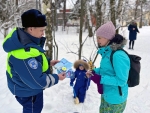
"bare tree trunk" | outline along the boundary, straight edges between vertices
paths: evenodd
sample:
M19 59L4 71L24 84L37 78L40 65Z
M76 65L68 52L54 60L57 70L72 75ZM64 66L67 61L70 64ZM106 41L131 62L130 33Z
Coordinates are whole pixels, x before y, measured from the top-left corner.
M116 19L118 19L119 24L121 20L121 14L123 7L123 0L119 0L118 3L116 16ZM118 28L116 32L117 32L118 34L119 30ZM120 15L120 19L119 17Z
M15 19L15 16L14 19L16 22L16 26L19 27L19 19ZM15 5L17 9L18 6L18 0L15 0ZM19 8L15 11L18 13L19 13Z
M87 18L88 22L87 20L88 24L88 34L89 32L88 36L91 37L93 36L92 25L91 21L90 8L90 4L88 0L86 2L86 6Z
M96 0L95 4L96 6L96 14L97 12L96 16L97 14L96 21L96 29L97 29L101 26L102 20L102 13L101 9L102 5L102 0Z
M83 19L84 9L83 11L84 7L85 0L81 0L81 8L80 21L80 28L79 41L79 59L81 59L82 49L82 37L83 23Z
M59 30L58 29L57 18L57 7L56 9L57 0L55 1L54 14L54 21L55 31Z
M106 3L104 3L103 8L103 15L105 15L106 11ZM106 22L105 21L105 17L102 18L102 23Z
M15 0L15 5L18 6L18 0Z
M115 0L110 0L110 7L111 11L110 9L111 20L116 27L116 19L115 12L116 14L115 9Z
M39 11L41 11L41 0L39 0Z
M134 17L134 21L137 17L137 11L139 4L139 0L136 0L135 4L135 8Z
M64 4L63 13L63 17L64 23L63 21L64 24L63 25L64 29L63 29L65 32L66 20L66 0L64 0Z
M140 3L141 6L140 13L141 17L140 15L140 21L139 28L142 28L142 23L143 11L143 2L141 0L141 5Z
M96 14L97 12L96 17L96 29L97 29L101 26L102 22L102 13L101 9L102 11L102 6L103 0L96 0L95 4L96 8ZM98 52L94 58L93 63L92 61L92 66L94 64L97 58L98 54Z
M88 27L88 18L89 17L85 16L84 27L84 33Z
M121 15L121 21L123 26L123 24L125 16L123 15L125 15L126 7L125 8L126 2L127 0L124 2L124 3ZM127 1L127 3L128 3L128 2Z
M45 10L45 13L47 21L47 25L45 33L46 37L47 41L46 39L46 50L47 48L46 52L46 56L52 59L53 59L53 44L52 29L52 14L51 13L53 12L50 11L51 7L51 0L43 0L43 4L44 2L43 6L46 6L42 8L47 8L43 10ZM50 69L51 73L53 71L51 66ZM48 9L49 7L49 11Z
M38 11L38 0L36 0L36 8Z
M4 38L7 36L8 32L8 28L6 28L8 27L4 28Z
M123 0L119 0L117 8L116 18L118 19L121 14L123 5Z

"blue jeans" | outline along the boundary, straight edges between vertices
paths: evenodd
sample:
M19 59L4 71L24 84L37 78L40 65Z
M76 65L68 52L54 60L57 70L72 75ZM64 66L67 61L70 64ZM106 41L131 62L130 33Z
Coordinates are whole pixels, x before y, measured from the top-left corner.
M17 100L23 107L23 113L41 113L43 106L43 92L42 92L38 94L33 96L27 97L21 97L15 96Z

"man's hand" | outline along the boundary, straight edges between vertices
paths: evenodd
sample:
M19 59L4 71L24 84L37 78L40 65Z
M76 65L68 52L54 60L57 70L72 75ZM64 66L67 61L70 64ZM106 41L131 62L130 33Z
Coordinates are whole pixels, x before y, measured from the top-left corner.
M58 74L59 80L62 80L66 78L66 73L63 72L63 73Z
M50 63L51 66L53 66L60 61L58 60L51 60Z

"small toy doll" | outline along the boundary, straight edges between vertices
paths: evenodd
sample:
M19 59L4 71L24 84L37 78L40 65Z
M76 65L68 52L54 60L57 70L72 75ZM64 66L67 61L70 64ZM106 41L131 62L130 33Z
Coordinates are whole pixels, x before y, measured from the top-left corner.
M84 60L79 60L75 61L74 65L75 71L74 76L75 74L74 78L70 79L70 86L73 86L74 79L75 81L76 79L75 84L73 88L74 92L74 98L78 97L76 98L78 98L80 103L83 103L86 95L86 90L88 90L90 83L90 78L87 78L86 73L88 71L89 67L88 63ZM79 103L74 102L77 104Z

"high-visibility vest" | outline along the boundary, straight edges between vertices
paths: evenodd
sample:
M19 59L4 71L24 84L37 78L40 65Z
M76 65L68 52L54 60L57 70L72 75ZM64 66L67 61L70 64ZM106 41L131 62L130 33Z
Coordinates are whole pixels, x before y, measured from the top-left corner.
M48 67L48 62L46 57L44 53L41 52L34 48L30 48L30 51L26 52L25 49L20 49L9 52L7 58L7 71L12 79L11 67L9 65L9 59L11 55L16 58L22 60L28 59L29 58L33 58L37 57L41 55L42 57L43 62L42 67L42 72L48 71L47 70L49 66Z
M33 58L37 57L41 55L42 57L43 62L42 67L42 72L48 71L47 70L49 66L48 65L48 61L44 53L41 52L35 48L32 48L31 46L30 51L25 51L25 49L24 48L16 50L14 50L10 52L8 52L7 61L7 71L9 74L12 79L12 77L11 68L9 64L9 58L12 56L16 58L17 59L23 60L31 58ZM5 41L11 37L13 33L16 29L15 27L6 37L3 42L3 45Z

